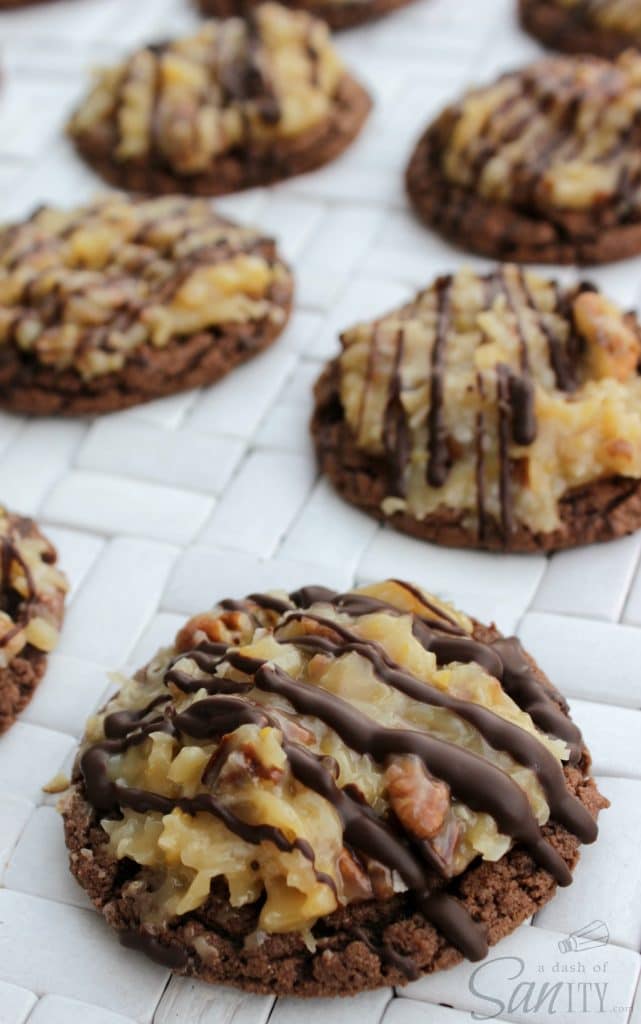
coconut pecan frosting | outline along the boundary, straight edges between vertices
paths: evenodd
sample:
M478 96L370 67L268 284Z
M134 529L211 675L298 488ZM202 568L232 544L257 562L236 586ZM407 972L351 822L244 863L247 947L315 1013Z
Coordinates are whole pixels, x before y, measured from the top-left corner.
M277 257L273 242L252 230L237 226L217 215L207 201L175 197L138 201L115 193L73 210L43 207L26 221L0 229L0 362L18 359L57 371L72 370L85 380L116 372L143 350L153 352L166 348L173 341L231 325L253 323L284 324L292 285L289 271Z
M604 227L640 219L641 199L641 55L631 50L612 62L592 57L552 57L503 76L491 85L470 91L460 102L447 109L433 126L431 151L445 181L489 201L512 206L532 216L564 225L574 238L588 217L600 216Z
M251 146L264 149L303 136L325 121L333 110L337 89L344 75L343 64L332 46L327 26L304 12L294 12L271 2L248 10L246 19L237 17L206 22L194 35L137 51L121 65L98 72L93 90L72 118L68 129L74 139L97 138L102 148L104 141L117 164L157 161L180 177L206 173L220 157Z
M488 950L484 929L448 891L448 884L478 858L497 862L517 842L562 886L572 879L567 863L541 829L554 819L585 843L596 839L594 818L566 784L564 763L583 773L586 763L581 734L567 717L561 697L536 672L516 639L477 639L473 622L414 585L389 580L342 595L317 586L220 602L212 611L194 617L135 679L123 679L119 694L89 723L77 765L76 784L109 839L99 855L139 866L123 875L127 917L142 929L134 940L179 969L187 962L183 946L160 946L154 936L206 904L214 880L225 878L232 908L258 904L258 935L302 932L313 950L315 924L341 906L412 891L418 911L467 956L476 960ZM216 954L200 931L193 931L201 960Z
M340 400L349 431L360 451L384 463L387 473L387 494L381 506L387 515L402 510L421 520L444 508L458 510L466 526L483 540L492 520L507 542L515 526L523 524L536 533L553 532L559 525L559 504L564 494L587 483L609 477L641 478L641 378L637 370L641 353L641 332L635 317L624 313L587 284L566 288L513 265L505 265L485 276L468 270L440 278L406 306L374 322L360 324L342 334L342 354L337 361Z
M51 652L58 642L64 598L68 585L65 577L56 566L56 551L31 520L8 512L4 507L0 506L0 671L9 668L14 660L30 651L36 655Z

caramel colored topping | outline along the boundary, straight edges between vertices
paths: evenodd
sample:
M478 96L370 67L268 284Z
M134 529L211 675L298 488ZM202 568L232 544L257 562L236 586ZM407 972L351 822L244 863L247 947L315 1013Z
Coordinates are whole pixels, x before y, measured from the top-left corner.
M67 580L55 565L56 551L37 530L31 521L9 513L0 505L0 669L5 668L29 646L43 653L50 652L56 646L64 596L68 588Z
M131 359L136 359L145 348L163 349L171 342L228 325L262 320L283 321L286 315L273 296L278 286L289 281L288 269L277 258L273 242L216 216L208 202L175 197L151 200L134 200L114 193L70 212L46 207L37 211L29 220L0 229L0 346L12 345L41 364L60 371L72 369L86 379L118 371Z
M641 55L631 50L612 63L592 57L551 57L504 76L491 85L475 89L443 114L434 129L441 146L440 167L449 181L494 202L510 204L549 221L561 214L605 211L613 220L638 218L641 206L639 188L641 172L640 124L641 104Z
M388 464L388 491L382 506L387 513L405 509L420 520L442 507L458 510L464 523L483 539L490 516L500 526L506 539L517 523L545 533L559 526L559 501L570 489L610 476L641 477L641 381L637 369L641 355L641 333L635 319L585 285L564 290L535 274L507 265L484 277L467 270L438 280L406 306L373 323L357 325L343 334L340 360L340 393L346 420L360 449Z
M77 137L97 132L112 139L115 159L123 163L151 159L181 175L193 175L209 170L214 160L239 147L270 147L274 142L293 139L324 121L330 113L343 72L342 63L333 48L326 25L302 11L293 11L274 3L265 3L248 12L246 21L237 17L207 22L192 36L135 52L124 64L98 72L94 88L70 121L69 133Z
M205 639L193 649L164 649L134 680L124 680L119 694L89 724L78 765L84 789L109 837L110 853L141 865L132 896L140 895L140 916L149 925L187 914L207 901L213 879L224 878L234 908L262 899L258 928L264 932L310 931L318 920L349 903L414 890L418 909L470 957L482 956L486 946L482 930L446 892L447 883L479 856L495 862L517 841L563 885L571 879L565 864L540 830L552 818L589 843L597 834L591 817L567 789L562 767L566 759L578 764L583 742L554 697L533 672L515 639L480 644L468 619L417 587L391 580L342 595L318 588L220 603L208 616L197 615L179 634L199 639L202 623L237 615L231 644Z

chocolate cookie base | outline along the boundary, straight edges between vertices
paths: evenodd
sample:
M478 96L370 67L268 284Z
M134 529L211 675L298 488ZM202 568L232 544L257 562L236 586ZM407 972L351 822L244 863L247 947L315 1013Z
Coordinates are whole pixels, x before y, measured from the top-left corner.
M44 674L47 662L46 656L42 653L29 646L17 657L12 660L8 667L0 669L0 735L8 730L22 710L27 706Z
M24 359L15 347L0 349L0 408L22 414L73 416L113 412L182 391L211 384L273 343L283 330L291 309L292 290L289 286L276 299L287 316L281 325L266 320L244 325L232 324L183 339L175 339L162 349L146 345L131 355L121 372L101 375L84 381L79 374L71 370L59 372Z
M641 250L641 222L617 220L618 213L602 209L579 213L550 209L548 220L539 214L502 203L489 201L462 187L454 185L445 178L440 167L441 144L439 140L439 128L447 117L447 113L425 131L414 150L406 171L406 185L409 197L417 213L424 222L459 247L497 260L521 263L598 264L620 260L637 255Z
M596 542L607 541L630 534L641 527L641 481L618 477L602 480L571 491L560 500L561 526L553 532L535 533L525 525L517 524L508 538L504 537L498 523L489 518L483 538L464 524L464 513L444 506L421 521L405 511L386 516L381 509L381 504L388 492L388 471L384 461L367 455L357 447L350 429L344 419L338 391L338 368L335 362L330 364L317 383L315 391L316 403L312 424L312 432L321 471L327 475L338 492L348 501L379 520L387 522L401 532L444 546L521 553L551 552Z
M269 184L315 169L331 161L341 154L359 133L371 109L371 100L367 92L355 79L345 74L337 93L334 110L328 119L298 138L268 146L237 149L216 160L207 172L194 175L180 175L167 166L146 158L124 163L115 159L113 155L116 146L115 129L72 136L72 140L81 156L110 184L128 191L157 195L178 193L201 196L215 196Z
M315 2L308 0L284 0L285 6L302 10L326 22L333 31L343 30L377 20L391 12L409 5L414 0L354 0L354 2L340 2L340 0L331 0ZM202 13L208 16L221 18L242 15L246 6L238 0L199 0L199 6ZM257 5L261 0L253 0L251 6Z
M547 47L551 49L568 53L580 54L587 53L610 59L614 58L630 47L638 47L640 41L610 29L600 28L590 24L581 15L548 0L519 0L519 10L520 20L523 27Z
M22 7L32 7L40 4L43 5L54 2L54 0L0 0L0 15L3 11L13 10Z
M0 735L8 730L20 712L27 706L44 674L47 666L47 655L28 644L18 655L11 660L8 666L0 669ZM57 629L61 629L64 613L64 597L62 592L57 592L47 599L47 612ZM22 520L25 530L32 535L42 536L37 526L29 520ZM19 516L11 516L14 521L20 520ZM0 592L0 600L5 597Z
M120 932L123 944L141 949L177 973L214 983L232 984L254 993L305 997L350 995L384 986L402 986L414 977L450 967L461 961L463 956L415 910L411 893L351 905L332 914L313 929L317 947L312 953L298 934L268 935L253 951L245 948L245 939L256 931L260 903L237 909L230 907L225 886L214 885L206 905L181 918L147 931L140 922L137 902L142 894L127 892L128 882L144 880L144 872L132 861L117 861L107 850L107 837L86 797L81 779L77 777L63 811L71 871L111 926ZM557 888L552 876L538 866L523 848L516 846L497 863L475 862L446 889L458 898L475 920L484 924L490 945L494 945L549 901ZM583 777L591 762L586 749L578 768L565 768L567 787L595 817L607 804L592 779ZM558 824L548 824L542 832L573 871L579 857L579 841ZM565 701L531 659L535 672L559 706L567 713ZM475 637L486 642L500 636L495 628L475 624Z

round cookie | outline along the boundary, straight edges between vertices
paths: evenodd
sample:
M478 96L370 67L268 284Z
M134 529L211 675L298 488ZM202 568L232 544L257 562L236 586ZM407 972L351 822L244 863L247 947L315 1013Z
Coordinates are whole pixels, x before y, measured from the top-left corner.
M421 136L405 173L408 192L417 213L425 222L461 247L498 259L542 263L601 263L633 256L641 250L641 54L629 51L613 63L594 57L550 57L503 76L490 85L469 91L460 101L445 109Z
M114 193L77 209L40 208L26 221L0 229L0 407L29 414L81 415L113 411L173 393L212 383L272 343L288 321L292 298L292 277L271 240L216 215L208 201L181 197L135 200Z
M342 30L358 26L378 19L398 9L408 5L414 0L283 0L286 6L305 11L311 15L325 21L332 30ZM243 15L249 4L237 0L196 0L202 14L215 17L229 17L235 15ZM256 6L258 0L251 0L249 7Z
M372 104L364 88L347 72L332 45L327 26L302 11L293 11L272 2L257 6L246 19L236 18L206 22L195 35L137 51L122 64L104 71L71 120L67 130L80 154L109 182L129 190L155 194L173 192L213 196L271 183L317 168L338 156L358 135Z
M641 5L638 0L548 0L518 0L519 12L522 25L546 46L553 49L571 53L589 53L608 58L614 58L627 49L641 47Z
M31 7L40 4L47 4L53 2L53 0L0 0L0 14L4 11L14 10L20 7Z
M189 621L167 647L132 679L123 679L119 694L89 722L63 809L71 870L124 944L140 950L179 973L256 992L302 996L347 995L384 985L399 985L467 958L476 960L571 881L581 842L595 841L597 811L606 805L589 775L589 756L563 699L514 638L504 639L415 586L392 580L341 595L318 586L228 600Z
M505 265L484 276L468 270L440 278L407 305L371 323L360 324L342 334L342 354L329 364L318 383L312 429L320 467L346 499L400 530L438 544L506 551L550 551L622 536L641 527L641 328L633 315L624 313L587 284L565 288L514 265Z
M10 727L18 714L29 702L45 671L48 653L56 646L63 617L64 598L68 587L67 581L56 565L57 557L55 549L39 530L32 520L11 513L0 505L0 735Z

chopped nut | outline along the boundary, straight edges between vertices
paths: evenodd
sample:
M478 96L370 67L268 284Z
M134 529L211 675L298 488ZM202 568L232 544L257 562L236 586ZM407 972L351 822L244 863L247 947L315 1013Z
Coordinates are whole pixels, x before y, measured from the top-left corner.
M595 378L612 377L620 381L624 381L635 372L641 355L641 343L638 333L630 326L617 306L596 292L583 292L574 302L574 317L578 331L587 343L587 361L589 373Z
M436 835L443 824L450 805L450 793L446 784L432 778L420 760L410 755L390 760L385 775L385 781L391 806L404 827L420 839L429 839Z
M181 652L191 650L207 639L214 642L224 641L222 623L219 615L212 612L197 615L190 619L179 631L176 638L176 648Z
M344 847L338 858L338 867L344 887L344 897L349 902L370 899L374 895L371 881L366 872L359 864L351 852Z
M49 794L56 794L61 793L68 789L71 783L69 778L64 772L59 772L46 784L42 787L42 791Z

